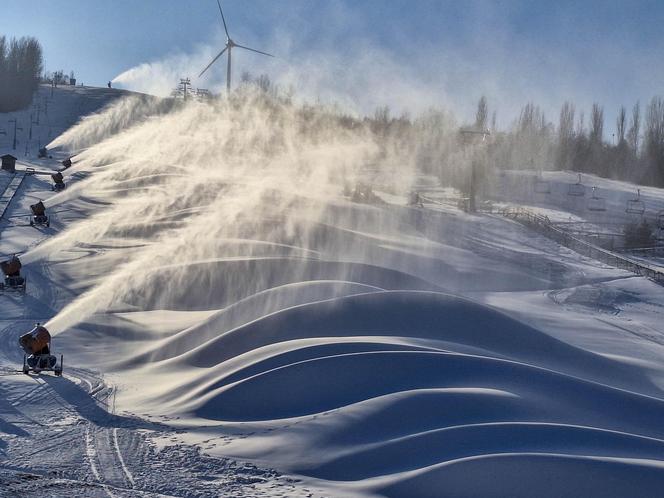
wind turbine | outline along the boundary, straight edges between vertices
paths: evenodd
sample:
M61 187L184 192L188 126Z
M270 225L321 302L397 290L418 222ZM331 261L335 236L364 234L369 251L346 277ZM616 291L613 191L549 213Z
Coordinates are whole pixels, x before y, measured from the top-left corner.
M219 0L217 2L220 12L227 39L226 45L199 75L199 79L226 51L228 53L227 58L227 92L230 93L231 85L231 52L234 47L240 48L254 52L271 57L275 57L273 55L248 47L237 44L231 38L228 31L227 26L221 5Z

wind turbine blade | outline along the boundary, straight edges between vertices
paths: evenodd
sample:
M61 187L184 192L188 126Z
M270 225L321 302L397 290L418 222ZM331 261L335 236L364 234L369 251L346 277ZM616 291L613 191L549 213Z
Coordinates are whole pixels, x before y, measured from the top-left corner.
M227 27L225 19L222 8L220 2L220 0L217 0L218 6L221 14L222 20L226 34L228 39L230 39L230 36Z
M251 51L261 54L271 57L275 57L274 55L264 52L254 49L244 46L237 44L235 44L235 46L241 48Z
M205 68L199 75L198 77L200 78L221 56L228 48L228 46L226 46Z

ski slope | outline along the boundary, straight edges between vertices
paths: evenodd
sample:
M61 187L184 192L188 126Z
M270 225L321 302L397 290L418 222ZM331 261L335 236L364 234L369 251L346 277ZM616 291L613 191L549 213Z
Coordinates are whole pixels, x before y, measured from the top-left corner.
M405 186L417 181L415 173L402 170L376 193L386 202L374 205L354 203L342 195L341 173L362 177L361 159L377 149L368 137L341 130L319 115L304 130L294 109L269 106L254 96L236 105L176 104L133 96L105 102L106 89L61 90L61 94L92 115L63 127L50 145L53 160L20 159L22 166L57 168L56 160L77 154L65 177L69 188L53 196L46 177L27 177L10 205L9 221L0 225L0 253L20 252L28 282L26 297L0 295L0 485L19 495L38 496L45 485L57 496L635 496L660 496L664 485L664 349L662 288L652 282L582 256L497 215L472 215L431 203L423 209L406 207ZM65 355L65 378L13 376L22 358L15 339L38 320L54 333L54 351ZM567 173L554 173L560 192L543 199L514 187L511 201L581 219L585 211L571 209L564 192ZM43 198L53 217L51 227L40 231L20 223L35 198ZM609 201L607 216L617 215L631 185L595 179ZM649 203L664 205L664 190L644 189Z

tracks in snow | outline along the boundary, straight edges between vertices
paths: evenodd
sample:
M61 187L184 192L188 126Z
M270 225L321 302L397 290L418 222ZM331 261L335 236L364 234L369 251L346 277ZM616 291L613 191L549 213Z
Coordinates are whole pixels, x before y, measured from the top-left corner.
M109 490L108 485L119 488L133 489L136 485L132 474L128 468L123 457L118 438L118 427L106 428L87 423L85 432L86 454L92 472L95 478L104 488L111 497L115 495Z
M9 496L22 496L28 498L42 498L45 488L54 496L106 498L130 498L163 496L209 498L221 495L261 497L280 495L285 496L308 496L311 490L274 471L228 459L208 457L196 447L179 443L174 430L166 426L133 417L115 414L112 408L115 390L98 374L84 369L70 368L61 379L50 375L9 377L12 385L0 384L0 471L0 498L6 488L11 490ZM0 365L0 370L9 371L9 365ZM155 437L162 441L158 450Z

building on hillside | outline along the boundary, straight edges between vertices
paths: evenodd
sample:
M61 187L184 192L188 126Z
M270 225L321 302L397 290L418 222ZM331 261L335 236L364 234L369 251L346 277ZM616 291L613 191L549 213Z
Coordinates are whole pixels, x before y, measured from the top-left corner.
M15 166L17 158L10 154L6 154L6 155L1 156L1 169L7 171L11 172L15 172Z

